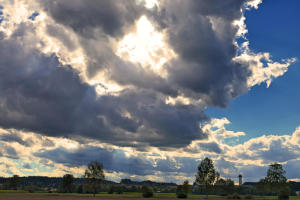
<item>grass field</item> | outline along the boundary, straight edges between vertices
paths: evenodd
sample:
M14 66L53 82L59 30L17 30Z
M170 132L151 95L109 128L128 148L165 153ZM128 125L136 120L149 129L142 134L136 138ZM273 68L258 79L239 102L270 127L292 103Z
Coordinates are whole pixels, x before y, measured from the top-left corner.
M133 199L137 200L144 199L162 199L166 200L177 199L175 193L155 193L153 198L143 198L141 193L135 193L111 194L103 193L97 194L95 198L90 194L85 194L71 193L67 194L61 193L28 193L24 191L14 191L12 190L8 191L4 191L0 190L0 200L74 200L110 200L114 199L115 200L128 200ZM261 200L265 199L268 200L277 199L277 196L254 196L254 199ZM207 197L204 195L195 195L191 194L188 199L204 199ZM208 198L210 200L222 200L227 198L214 195L209 195ZM293 200L300 200L300 196L291 196L290 199ZM242 197L243 200L243 196Z

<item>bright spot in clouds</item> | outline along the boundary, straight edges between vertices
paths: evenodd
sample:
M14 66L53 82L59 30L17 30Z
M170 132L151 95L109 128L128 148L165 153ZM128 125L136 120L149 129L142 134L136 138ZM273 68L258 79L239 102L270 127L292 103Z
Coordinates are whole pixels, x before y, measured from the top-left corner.
M157 73L162 75L163 71L162 66L167 63L170 59L175 57L175 52L166 45L164 34L157 31L152 23L148 19L146 16L142 16L136 23L136 30L128 34L119 42L117 50L117 55L124 59L134 63L137 63L141 65L145 68L148 68Z

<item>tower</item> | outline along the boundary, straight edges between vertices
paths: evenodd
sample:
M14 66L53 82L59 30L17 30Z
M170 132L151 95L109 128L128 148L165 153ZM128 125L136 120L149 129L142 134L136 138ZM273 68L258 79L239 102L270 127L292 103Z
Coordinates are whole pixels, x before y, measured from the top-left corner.
M242 184L242 175L240 173L238 177L239 179L239 186L243 185Z

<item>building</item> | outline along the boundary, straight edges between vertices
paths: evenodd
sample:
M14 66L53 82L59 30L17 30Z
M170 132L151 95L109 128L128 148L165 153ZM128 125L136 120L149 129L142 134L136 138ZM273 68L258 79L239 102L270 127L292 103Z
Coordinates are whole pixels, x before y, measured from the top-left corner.
M239 186L243 185L242 184L242 175L240 173L238 177L239 181Z

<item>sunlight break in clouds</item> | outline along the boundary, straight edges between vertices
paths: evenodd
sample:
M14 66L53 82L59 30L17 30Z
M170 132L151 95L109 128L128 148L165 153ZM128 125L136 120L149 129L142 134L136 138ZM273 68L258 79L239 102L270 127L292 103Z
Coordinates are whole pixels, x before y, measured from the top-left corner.
M157 74L165 77L166 73L162 67L171 59L175 57L175 54L173 50L169 48L165 41L164 34L156 31L154 25L150 22L146 16L142 16L136 23L136 28L135 32L126 34L123 39L119 43L117 49L117 54L124 59L128 60L132 62L141 64L144 68L148 68Z

